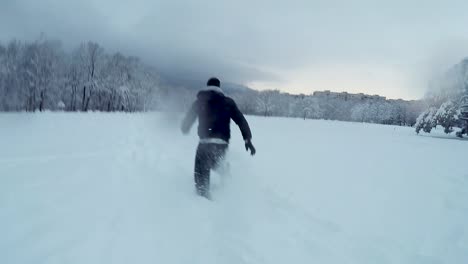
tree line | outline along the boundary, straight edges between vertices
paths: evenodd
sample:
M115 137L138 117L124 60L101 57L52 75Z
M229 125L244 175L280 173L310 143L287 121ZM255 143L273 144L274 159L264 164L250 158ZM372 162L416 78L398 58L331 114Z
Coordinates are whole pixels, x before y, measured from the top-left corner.
M413 126L417 117L423 108L423 103L419 101L390 100L380 96L373 96L362 94L336 93L328 91L320 92L316 92L310 95L301 94L297 95L282 93L277 90L269 90L260 92L252 91L250 95L241 94L233 96L245 112L252 115L273 116L293 117L307 119L320 119L361 122L387 124L405 126Z
M66 52L59 41L50 40L43 36L32 42L11 41L5 45L0 44L0 111L42 111L46 110L79 111L124 111L128 112L141 111L185 111L193 101L197 92L204 87L173 86L163 85L161 81L162 77L155 68L144 63L137 57L124 55L120 53L107 53L103 47L94 42L83 42L70 52ZM277 90L258 91L246 88L246 89L227 89L228 95L234 98L243 112L250 115L292 117L307 119L321 119L376 123L409 126L415 125L417 117L424 108L424 104L420 101L389 100L383 97L360 94L336 93L328 91L296 95L281 92Z
M42 37L32 42L22 42L14 40L5 45L0 45L0 111L34 111L55 110L78 111L144 111L154 98L158 80L158 76L152 68L142 63L137 57L125 56L121 53L107 54L99 44L92 42L82 43L69 54L64 51L60 42L50 40Z
M417 119L415 126L416 133L424 132L429 133L439 126L443 128L445 133L449 134L455 131L458 137L463 137L463 135L468 133L468 58L465 58L459 63L453 66L440 76L438 76L431 81L430 89L425 99L427 106Z

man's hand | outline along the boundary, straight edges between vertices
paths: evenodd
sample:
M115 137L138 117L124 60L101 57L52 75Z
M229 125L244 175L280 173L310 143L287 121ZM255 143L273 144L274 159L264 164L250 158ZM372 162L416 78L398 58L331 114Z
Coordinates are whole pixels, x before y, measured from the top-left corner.
M249 151L250 150L252 156L254 156L256 152L256 150L251 141L252 140L245 140L245 145L246 151Z

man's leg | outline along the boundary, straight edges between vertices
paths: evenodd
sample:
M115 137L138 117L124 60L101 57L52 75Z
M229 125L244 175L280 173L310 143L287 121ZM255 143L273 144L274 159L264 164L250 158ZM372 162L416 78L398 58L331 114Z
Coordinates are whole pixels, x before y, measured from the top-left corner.
M197 150L195 162L195 177L196 189L198 194L207 198L210 199L210 171L215 167L219 154L218 147L217 149L218 144L211 144L199 144Z
M209 181L210 173L210 168L209 147L207 144L199 144L197 150L195 161L195 170L194 174L196 191L198 195L203 196L210 199L209 195L210 179Z
M228 147L228 145L226 144L217 144L213 146L212 156L213 158L213 164L212 169L214 169L221 172L224 168L223 168L227 163L225 159L226 154Z
M224 160L228 145L226 144L211 144L199 144L197 151L195 162L195 177L196 189L198 194L205 197L209 199L210 197L210 171L213 169L220 169L220 166L223 166ZM228 169L226 166L224 169ZM227 173L227 171L224 172Z
M231 176L230 171L230 165L228 161L226 159L226 153L228 148L228 144L218 144L216 147L214 154L214 162L213 169L220 175L219 184L220 187L224 186L226 181L229 180L230 176Z

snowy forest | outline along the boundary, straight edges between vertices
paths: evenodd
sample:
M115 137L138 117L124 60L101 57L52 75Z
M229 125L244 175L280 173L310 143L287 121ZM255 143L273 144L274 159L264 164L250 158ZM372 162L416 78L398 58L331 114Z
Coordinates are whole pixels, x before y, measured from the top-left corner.
M33 42L25 42L13 40L5 44L0 43L0 111L104 111L108 112L119 111L133 112L140 111L185 111L194 99L197 91L203 88L203 82L193 82L193 85L176 85L158 72L157 68L151 66L134 56L127 56L118 52L108 54L104 48L95 42L83 42L74 49L68 52L62 47L61 42L42 36ZM292 117L307 119L322 119L412 126L416 123L416 119L426 106L426 102L420 101L392 100L376 95L341 93L326 91L297 95L285 93L275 90L257 91L241 85L223 83L223 88L228 95L234 98L242 111L250 115Z
M144 111L151 102L158 77L154 73L154 69L145 65L136 57L128 57L119 53L111 54L106 54L103 47L96 43L90 42L79 45L76 49L69 53L64 52L61 43L42 37L33 42L22 42L14 40L5 45L0 45L0 111L42 111L46 110L87 111L91 110L104 111Z
M443 128L445 133L449 134L455 131L455 127L461 129L455 133L459 138L468 132L468 58L466 58L459 63L455 65L442 75L432 81L430 85L430 89L425 99L427 107L419 116L415 125L416 133L424 132L429 133L439 126Z

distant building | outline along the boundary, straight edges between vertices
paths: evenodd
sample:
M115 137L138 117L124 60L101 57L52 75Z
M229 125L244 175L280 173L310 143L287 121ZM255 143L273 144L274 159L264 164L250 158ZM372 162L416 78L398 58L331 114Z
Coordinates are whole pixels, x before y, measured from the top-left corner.
M359 93L355 94L346 92L331 92L330 90L327 90L323 91L315 91L313 94L314 97L323 98L338 99L342 99L346 101L349 100L380 100L385 101L387 97L376 95L368 95L363 93Z

